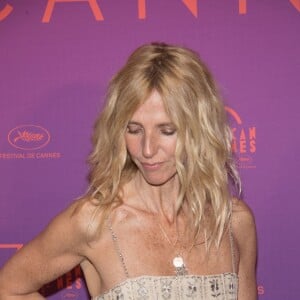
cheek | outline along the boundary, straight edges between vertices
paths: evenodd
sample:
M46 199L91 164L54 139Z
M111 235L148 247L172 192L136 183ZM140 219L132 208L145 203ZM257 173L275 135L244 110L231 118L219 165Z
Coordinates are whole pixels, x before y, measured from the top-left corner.
M131 156L136 156L138 154L139 150L139 143L134 139L130 138L126 137L128 138L125 138L126 147L128 152L130 155Z
M174 156L175 156L176 150L176 144L177 144L176 140L172 140L174 141L170 141L170 142L165 149L166 149L166 151L169 155Z

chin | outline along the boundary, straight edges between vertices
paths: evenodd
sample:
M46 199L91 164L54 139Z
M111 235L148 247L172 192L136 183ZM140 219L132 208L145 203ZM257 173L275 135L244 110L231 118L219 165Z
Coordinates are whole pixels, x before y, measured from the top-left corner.
M171 182L174 178L176 174L171 175L173 176L168 177L154 178L150 176L145 176L145 175L143 176L146 182L151 185L156 186L161 186L168 183L169 182Z

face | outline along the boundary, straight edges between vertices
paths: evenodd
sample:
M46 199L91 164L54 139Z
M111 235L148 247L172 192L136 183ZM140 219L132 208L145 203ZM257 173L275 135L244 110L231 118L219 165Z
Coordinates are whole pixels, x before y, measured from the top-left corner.
M142 175L147 182L152 185L161 185L167 182L174 177L176 173L175 154L177 135L176 129L166 112L161 97L157 91L154 91L146 101L136 110L128 124L125 138L127 149L132 159L137 166Z

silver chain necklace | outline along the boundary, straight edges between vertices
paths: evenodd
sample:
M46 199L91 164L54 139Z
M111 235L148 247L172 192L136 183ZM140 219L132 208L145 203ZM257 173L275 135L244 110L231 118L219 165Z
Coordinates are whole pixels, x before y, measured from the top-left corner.
M188 273L188 271L186 265L184 261L183 254L183 247L184 246L180 245L181 251L178 251L174 258L172 259L172 263L175 269L176 276L177 275L187 275ZM172 243L172 242L165 231L160 223L158 223L160 231L167 242L174 248L179 243L179 236L177 227L177 223L176 225L176 229L177 235L175 242ZM193 243L190 248L189 247L186 251L188 255L189 253L195 245L194 243Z

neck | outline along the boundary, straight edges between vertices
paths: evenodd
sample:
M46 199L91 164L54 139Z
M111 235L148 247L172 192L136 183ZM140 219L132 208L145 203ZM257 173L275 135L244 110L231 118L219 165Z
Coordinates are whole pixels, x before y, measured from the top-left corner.
M144 210L160 218L165 219L171 224L175 222L177 214L176 207L176 201L178 196L179 190L179 182L177 174L167 182L162 185L152 185L146 182L142 175L139 172L133 179L134 188L139 202L139 206Z

